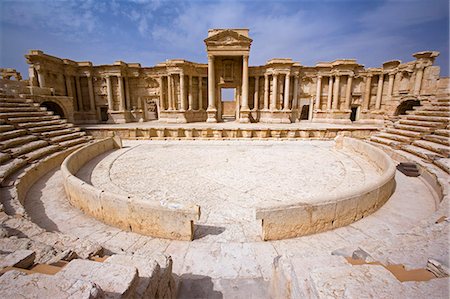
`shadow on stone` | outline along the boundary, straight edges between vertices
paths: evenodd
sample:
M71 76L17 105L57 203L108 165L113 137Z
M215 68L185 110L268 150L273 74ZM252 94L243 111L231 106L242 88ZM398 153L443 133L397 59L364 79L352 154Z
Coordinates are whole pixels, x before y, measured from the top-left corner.
M213 289L214 285L210 276L197 275L188 273L182 275L178 277L179 284L178 285L178 299L189 299L193 298L200 299L222 299L223 295L222 293Z
M218 235L224 232L225 230L225 228L223 227L207 225L200 225L196 224L194 230L194 239L197 240L205 237L209 235Z

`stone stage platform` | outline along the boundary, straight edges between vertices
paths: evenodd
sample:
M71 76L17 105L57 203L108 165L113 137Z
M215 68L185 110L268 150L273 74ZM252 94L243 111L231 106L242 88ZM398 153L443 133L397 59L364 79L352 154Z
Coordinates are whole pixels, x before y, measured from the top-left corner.
M365 138L378 131L383 126L375 124L341 124L306 122L287 124L240 123L236 122L210 123L200 122L194 123L174 124L158 121L120 124L112 124L80 125L86 132L94 137L101 138L117 135L124 139L170 139L174 138L199 139L223 139L246 138L257 138L261 139L270 138L312 138L319 139L336 137L339 133L343 133L348 136L359 138Z

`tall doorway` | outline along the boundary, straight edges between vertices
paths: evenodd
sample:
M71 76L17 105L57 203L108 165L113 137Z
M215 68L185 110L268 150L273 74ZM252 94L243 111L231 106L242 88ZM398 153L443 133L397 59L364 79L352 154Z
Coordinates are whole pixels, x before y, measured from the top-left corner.
M222 115L223 122L234 121L236 120L236 88L221 88L221 95Z

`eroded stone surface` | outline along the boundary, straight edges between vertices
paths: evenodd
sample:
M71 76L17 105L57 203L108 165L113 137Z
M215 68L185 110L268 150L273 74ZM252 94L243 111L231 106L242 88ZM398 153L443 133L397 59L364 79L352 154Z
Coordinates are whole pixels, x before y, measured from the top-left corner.
M71 262L55 275L56 278L80 280L97 284L104 291L108 298L119 298L131 296L134 292L138 281L138 275L135 267L108 263L102 263L86 260L76 259Z
M103 290L96 284L82 279L66 278L53 276L42 274L34 274L28 275L14 270L7 272L0 277L0 297L5 298L55 298L88 299L103 298Z

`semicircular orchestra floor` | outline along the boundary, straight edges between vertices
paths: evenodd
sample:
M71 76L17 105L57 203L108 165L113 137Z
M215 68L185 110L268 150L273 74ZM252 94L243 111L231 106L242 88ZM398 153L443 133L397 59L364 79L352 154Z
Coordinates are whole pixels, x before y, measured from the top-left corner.
M214 295L217 290L234 297L234 287L241 286L258 298L268 298L266 292L269 281L272 279L274 258L281 255L288 257L301 268L306 265L316 268L328 267L330 271L346 263L337 256L331 255L332 252L349 253L359 248L364 248L377 260L383 262L388 261L410 265L414 268L422 267L429 255L437 255L446 241L432 236L417 236L417 232L410 234L411 230L433 214L436 209L436 197L421 177L407 177L400 172L396 173L397 188L387 203L376 212L350 225L322 233L291 239L277 241L261 242L255 237L260 231L256 229L250 237L238 226L199 225L194 242L177 241L154 238L120 230L102 223L86 215L69 204L65 195L60 169L56 169L43 177L32 186L25 201L25 208L31 220L47 230L59 231L96 242L112 253L124 253L150 257L155 253L173 256L174 265L173 272L180 276L183 282L180 290L181 298L192 298L199 294ZM286 180L290 177L292 169L305 170L307 165L313 169L318 169L307 156L292 148L296 143L285 142L287 148L271 151L273 156L255 155L247 156L258 165L269 163L272 156L302 158L305 164L289 165L289 170L281 175ZM135 156L136 161L129 160L137 166L146 159L162 165L162 160L156 161L151 156L157 152L170 152L170 147L164 147L164 141L154 148L146 146L151 144L147 141L125 141L122 153L128 151ZM93 160L77 174L87 180L96 180L94 173L105 159L115 157L120 164L120 153L116 151ZM432 248L427 247L427 255L413 247L405 256L405 251L413 237L431 239L440 243ZM345 158L345 153L337 153L327 141L319 146L325 153L324 161L330 161L330 156ZM336 162L335 169L355 170L367 166L363 162L349 159L345 167ZM317 145L318 141L304 143L312 151L319 150ZM276 144L265 143L273 149L278 149ZM233 150L237 155L241 149L235 145ZM178 160L188 159L185 152ZM222 209L226 209L226 202L223 200ZM216 157L205 157L205 162ZM324 181L317 178L316 185ZM291 187L296 181L290 181ZM195 141L190 145L200 144ZM202 165L209 165L202 160ZM264 149L253 149L258 152ZM146 145L133 147L142 144Z
M103 155L88 165L81 172L94 186L121 194L136 195L150 201L163 201L188 204L198 204L202 209L197 234L203 234L202 229L212 230L220 228L230 240L239 240L244 236L250 240L260 240L260 224L255 217L255 208L276 206L282 204L297 203L312 204L319 203L325 195L333 195L337 197L340 193L357 188L380 177L376 167L354 152L335 149L333 141L236 141L154 141L126 142L127 146L122 149Z

